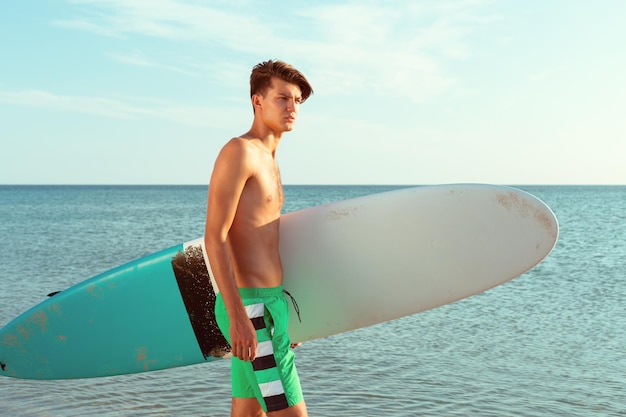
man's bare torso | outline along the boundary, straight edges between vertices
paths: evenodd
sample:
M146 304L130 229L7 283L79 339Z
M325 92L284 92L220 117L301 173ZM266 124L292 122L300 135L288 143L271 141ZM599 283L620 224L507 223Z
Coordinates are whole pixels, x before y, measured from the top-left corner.
M244 187L228 237L228 242L233 260L234 269L237 286L241 288L252 288L274 287L282 284L283 272L278 249L279 237L279 223L281 210L284 199L281 181L277 163L273 155L253 139L243 139L248 141L248 150L257 168L255 174L249 178Z

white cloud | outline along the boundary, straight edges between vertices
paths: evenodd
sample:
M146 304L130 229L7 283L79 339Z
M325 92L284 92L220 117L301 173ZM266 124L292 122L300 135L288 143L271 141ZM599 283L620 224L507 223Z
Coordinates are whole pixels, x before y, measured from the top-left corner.
M316 57L317 73L324 74L326 87L334 93L361 94L365 92L371 92L388 97L395 96L403 97L415 102L423 102L448 91L457 83L456 77L446 70L447 60L468 59L471 55L466 39L477 23L468 17L465 9L455 9L442 16L434 12L430 6L380 6L368 4L346 4L342 5L320 6L301 11L299 14L308 18L312 27L319 32L316 42L300 44L293 40L292 51L303 50L306 56Z
M192 76L196 76L200 75L195 72L175 66L155 62L136 54L131 55L125 54L108 54L108 57L118 62L134 66L146 67L151 68L161 69L183 75Z
M5 102L20 105L62 111L66 111L91 114L110 117L126 119L132 119L138 116L147 114L149 111L128 104L121 101L107 98L95 97L77 97L65 96L39 90L26 90L24 91L0 91L0 102Z
M10 91L0 91L0 102L8 103L51 110L95 115L120 119L133 120L144 118L154 118L168 120L190 126L215 127L223 125L225 120L229 120L235 117L233 111L223 107L195 106L183 105L162 100L150 100L128 97L115 98L103 97L86 97L62 95L40 90Z
M81 15L71 19L57 20L55 24L64 27L90 31L101 35L118 36L141 35L141 36L226 44L233 46L243 42L247 35L256 33L256 41L262 34L262 24L256 19L248 17L241 13L235 13L186 1L164 0L135 0L131 2L123 0L70 0L73 4L83 5Z
M369 3L352 3L305 6L291 13L285 9L276 12L274 16L254 3L248 3L244 9L238 4L222 3L218 8L187 1L163 0L138 0L131 2L119 0L74 0L81 12L79 16L55 23L64 27L90 31L102 35L127 37L134 35L208 44L226 49L223 56L232 56L233 52L250 56L279 57L298 64L303 63L319 75L317 84L325 94L353 95L371 92L386 96L399 96L419 103L448 92L458 81L445 67L448 60L467 59L472 56L467 39L478 25L484 24L485 20L474 16L474 10L482 2L427 2L400 4L393 2L380 5ZM131 57L117 56L128 63L158 67L185 73L183 69L161 65Z

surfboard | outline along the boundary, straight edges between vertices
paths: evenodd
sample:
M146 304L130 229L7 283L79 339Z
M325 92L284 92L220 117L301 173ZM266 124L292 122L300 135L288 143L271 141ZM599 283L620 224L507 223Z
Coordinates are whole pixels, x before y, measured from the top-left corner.
M284 269L284 287L297 301L300 318L292 312L290 334L292 341L308 341L392 320L456 301L506 282L528 271L548 256L558 239L558 223L552 211L536 197L519 190L501 186L463 184L408 188L346 200L289 213L282 216L280 226L280 252ZM229 358L229 348L216 324L213 309L217 289L201 238L171 247L104 272L48 298L16 318L0 330L0 375L28 379L58 379L99 377L157 370Z

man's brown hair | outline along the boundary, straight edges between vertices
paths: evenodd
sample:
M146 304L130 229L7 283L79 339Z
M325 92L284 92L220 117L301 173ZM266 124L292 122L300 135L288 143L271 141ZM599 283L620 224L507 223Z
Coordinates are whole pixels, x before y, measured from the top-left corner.
M251 97L256 94L264 96L269 88L271 87L272 77L276 77L285 81L296 85L300 88L303 102L313 93L313 89L304 75L291 65L279 60L270 60L257 64L253 69L250 78L250 93Z

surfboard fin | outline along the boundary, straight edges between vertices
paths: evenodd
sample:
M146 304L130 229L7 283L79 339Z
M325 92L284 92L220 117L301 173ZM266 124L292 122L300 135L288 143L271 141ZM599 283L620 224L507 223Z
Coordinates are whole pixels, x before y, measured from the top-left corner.
M46 296L51 297L61 292L62 291L56 291L51 293L50 293Z

